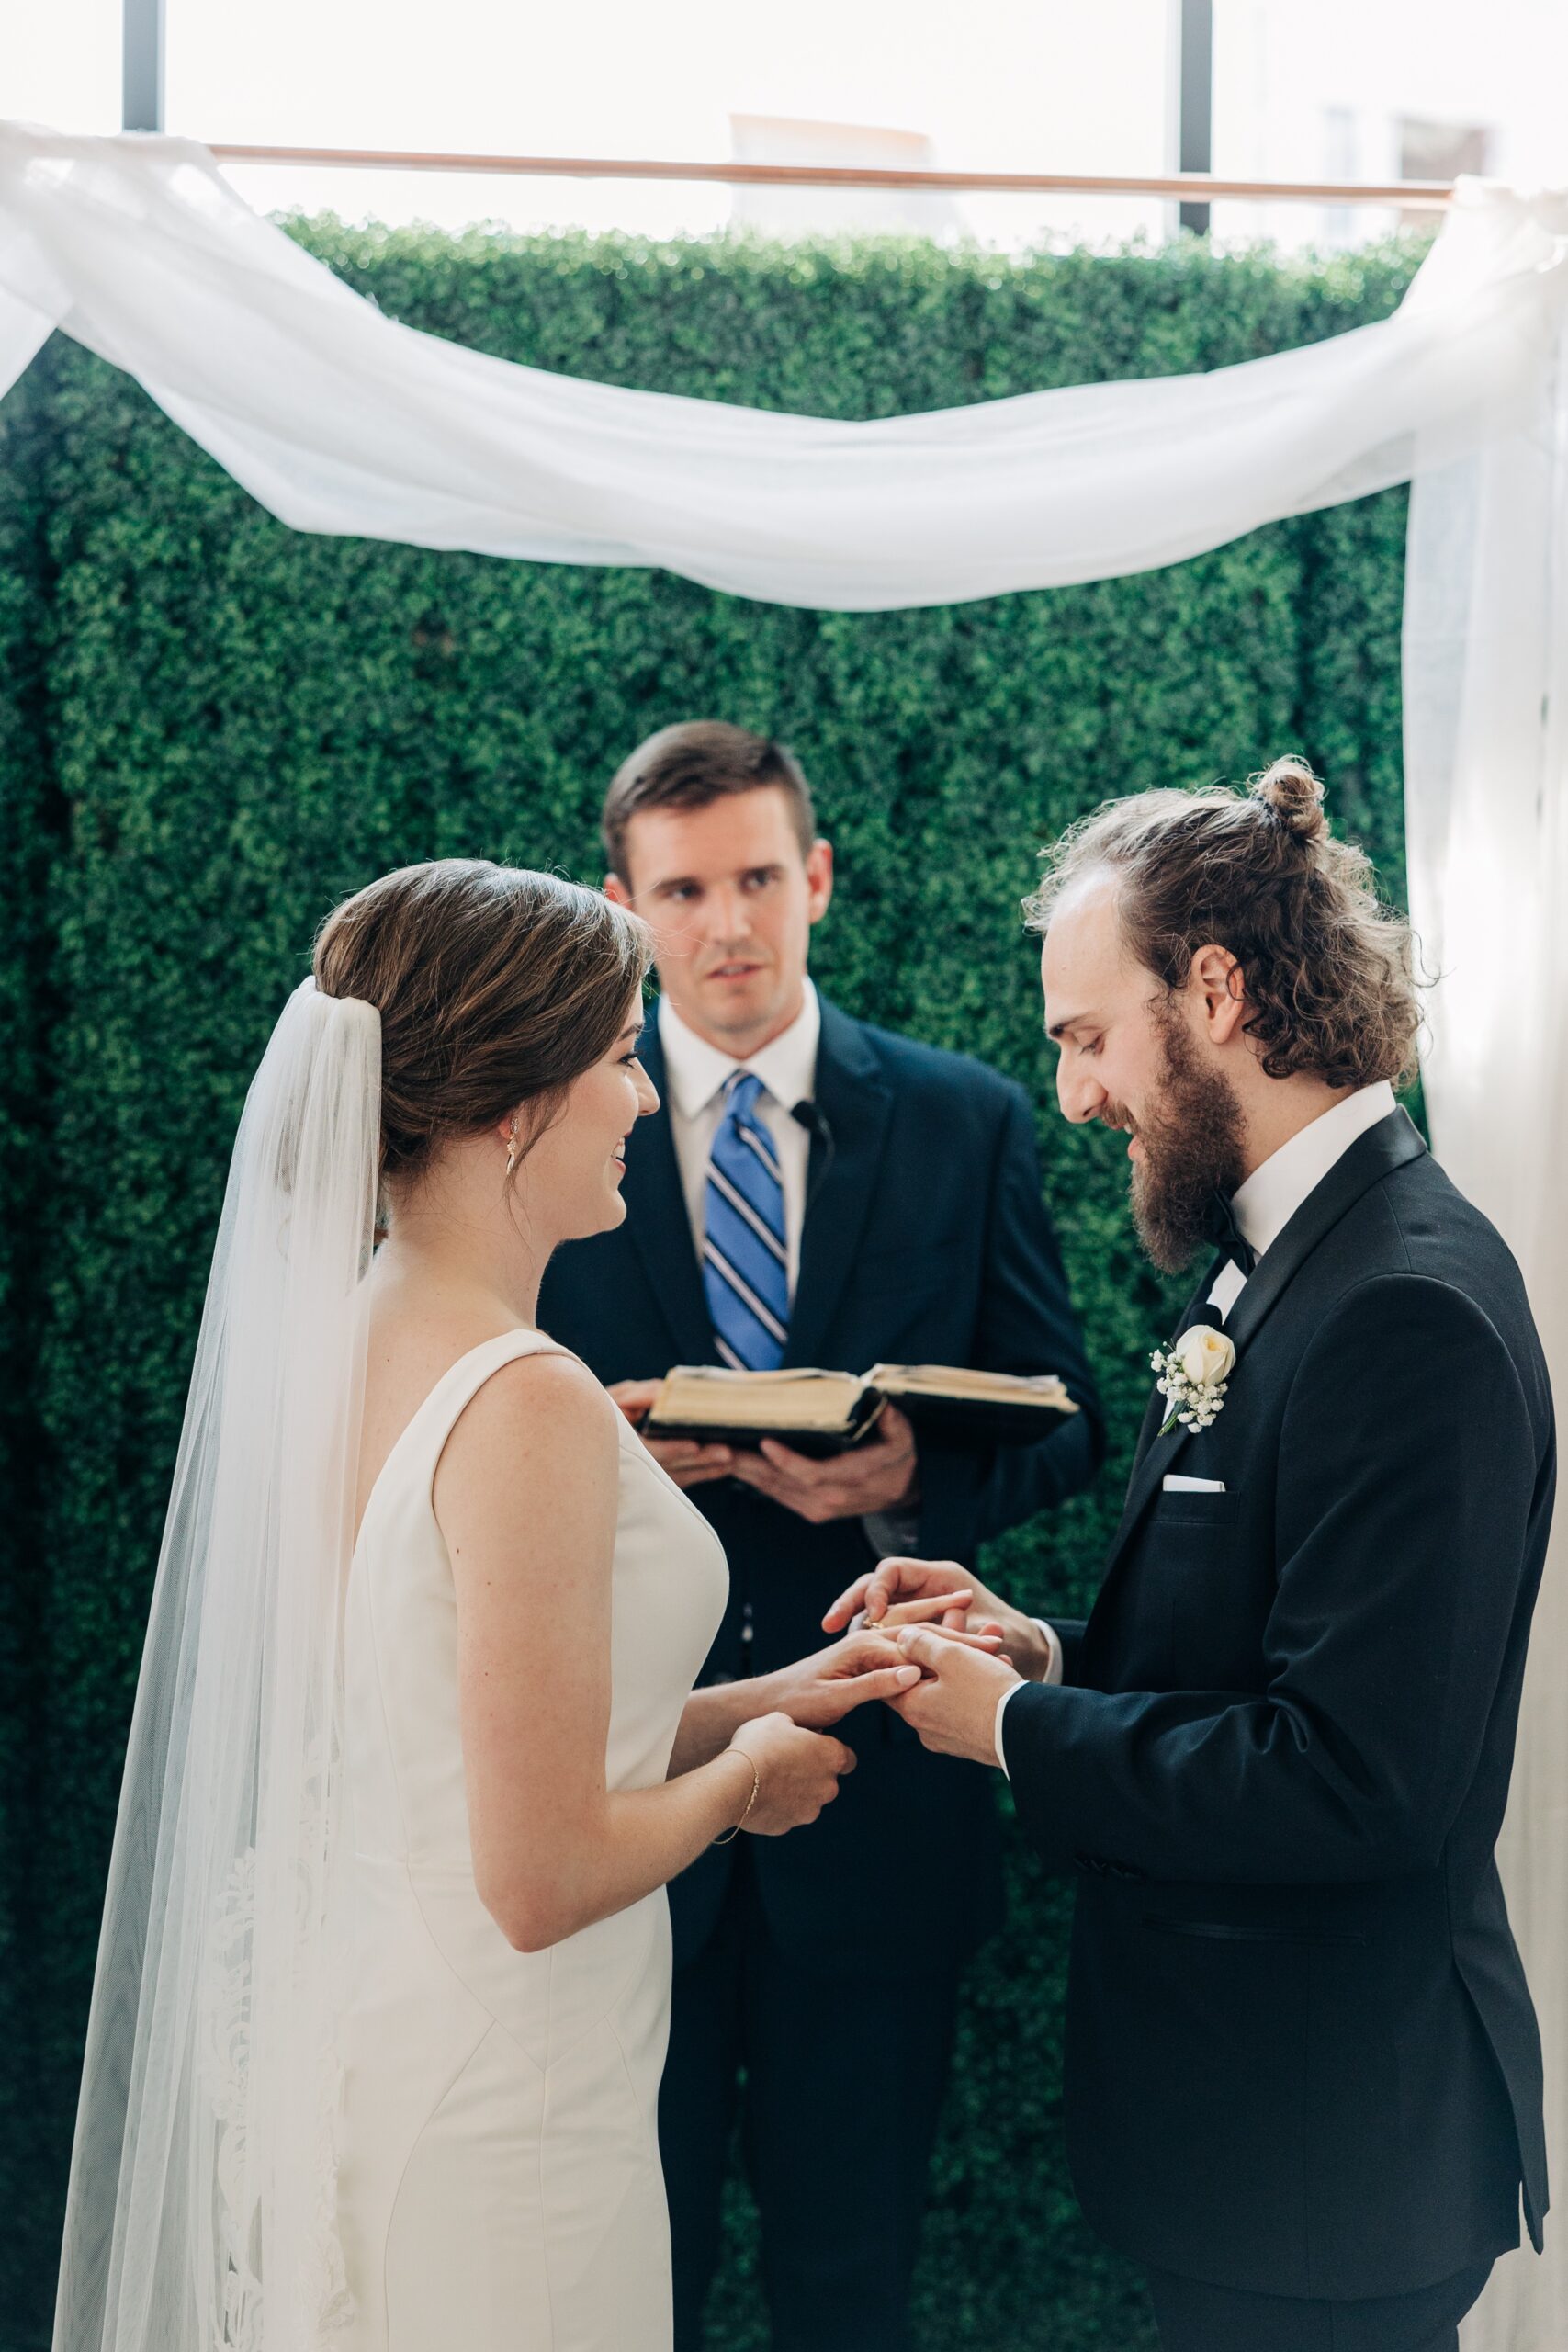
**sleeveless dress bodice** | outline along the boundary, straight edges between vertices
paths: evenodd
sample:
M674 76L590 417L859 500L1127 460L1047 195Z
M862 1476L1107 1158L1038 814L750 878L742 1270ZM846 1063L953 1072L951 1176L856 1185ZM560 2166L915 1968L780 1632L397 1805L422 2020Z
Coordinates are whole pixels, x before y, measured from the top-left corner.
M559 1350L542 1333L518 1329L471 1351L440 1379L392 1448L366 1509L349 1577L345 1613L344 1751L348 1849L344 1886L355 1957L342 2040L344 2077L336 2191L356 2352L668 2352L671 2336L668 2233L656 2135L657 2096L668 2030L671 1951L664 1889L537 1953L516 1951L479 1900L474 1883L458 1721L457 1607L448 1555L432 1508L432 1482L452 1426L485 1379L519 1355ZM620 1420L617 1510L610 1602L611 1707L605 1765L611 1790L646 1789L664 1781L682 1712L722 1613L728 1579L722 1549L707 1522Z

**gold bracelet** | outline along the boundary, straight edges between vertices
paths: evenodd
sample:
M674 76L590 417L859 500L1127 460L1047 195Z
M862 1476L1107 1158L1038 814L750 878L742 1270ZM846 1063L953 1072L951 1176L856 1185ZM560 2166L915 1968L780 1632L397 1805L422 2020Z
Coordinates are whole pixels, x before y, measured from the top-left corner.
M730 1842L743 1826L756 1803L760 1791L760 1774L755 1762L747 1752L732 1743L722 1753L735 1753L743 1757L750 1767L752 1774L752 1790L745 1808L739 1821L729 1829L710 1841L715 1846Z

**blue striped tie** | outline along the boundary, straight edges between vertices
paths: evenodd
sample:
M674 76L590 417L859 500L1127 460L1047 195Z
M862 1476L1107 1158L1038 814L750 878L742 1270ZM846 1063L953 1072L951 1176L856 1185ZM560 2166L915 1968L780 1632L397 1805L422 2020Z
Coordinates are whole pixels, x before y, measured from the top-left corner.
M724 1109L712 1148L705 1191L703 1268L705 1288L720 1359L732 1369L770 1370L780 1364L787 1334L789 1298L784 1197L777 1148L756 1114L763 1082L754 1075L737 1069L726 1083Z

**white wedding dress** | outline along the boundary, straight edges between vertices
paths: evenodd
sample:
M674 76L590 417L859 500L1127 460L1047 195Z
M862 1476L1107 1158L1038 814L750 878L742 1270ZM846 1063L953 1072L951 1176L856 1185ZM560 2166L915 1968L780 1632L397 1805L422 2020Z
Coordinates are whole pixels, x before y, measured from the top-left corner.
M668 2224L656 2135L657 2098L668 2032L671 1941L664 1890L534 1955L513 1950L477 1895L471 1860L457 1715L456 1604L447 1555L432 1508L432 1483L446 1441L465 1406L499 1366L554 1343L522 1329L467 1353L439 1381L393 1447L367 1506L349 1575L344 1640L347 1887L355 1943L339 2137L337 2210L356 2352L668 2352L671 2332ZM611 1614L612 1706L606 1769L612 1790L641 1789L664 1781L681 1713L723 1611L727 1576L723 1549L707 1523L623 1421Z

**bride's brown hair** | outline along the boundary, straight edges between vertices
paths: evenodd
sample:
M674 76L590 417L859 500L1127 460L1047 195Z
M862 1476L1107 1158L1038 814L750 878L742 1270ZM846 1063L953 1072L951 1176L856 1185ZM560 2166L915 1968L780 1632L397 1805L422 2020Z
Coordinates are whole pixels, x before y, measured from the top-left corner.
M1031 928L1043 933L1066 889L1098 869L1114 876L1122 931L1132 954L1171 991L1185 984L1194 953L1209 943L1226 948L1241 967L1249 1012L1245 1026L1272 1079L1309 1071L1340 1089L1415 1076L1419 1014L1411 933L1405 919L1378 899L1369 860L1359 849L1331 835L1325 812L1323 787L1304 761L1285 756L1252 780L1247 790L1158 788L1106 803L1066 831L1046 854L1044 879L1023 910Z
M502 1123L521 1105L529 1106L524 1149L552 1122L571 1082L605 1055L626 1023L627 1004L651 965L650 940L643 922L597 892L547 874L477 860L446 859L389 872L341 903L327 918L316 940L313 967L317 988L327 996L362 1000L377 1007L381 1023L383 1175L396 1182L419 1178L444 1142Z

